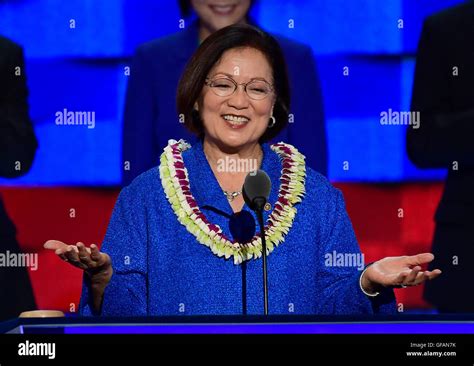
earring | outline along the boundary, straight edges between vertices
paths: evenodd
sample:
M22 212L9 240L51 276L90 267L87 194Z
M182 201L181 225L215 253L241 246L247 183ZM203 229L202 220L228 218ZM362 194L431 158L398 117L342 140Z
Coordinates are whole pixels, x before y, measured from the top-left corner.
M268 124L268 128L271 128L275 126L276 122L276 120L274 116L273 115L271 116L270 117L271 122Z

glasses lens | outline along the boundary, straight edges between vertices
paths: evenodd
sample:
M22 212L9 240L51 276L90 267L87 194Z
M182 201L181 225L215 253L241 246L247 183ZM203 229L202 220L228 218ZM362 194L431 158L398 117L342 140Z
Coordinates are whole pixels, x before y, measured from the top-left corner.
M210 85L212 89L217 95L222 96L227 96L231 95L234 92L235 88L235 84L230 80L225 78L221 78L215 80L210 83Z
M263 81L256 80L247 84L246 89L248 96L252 99L256 100L260 100L266 98L272 91L271 87L267 82ZM225 78L219 78L214 80L213 80L208 84L216 95L220 96L225 97L232 95L235 91L237 86L231 79Z
M263 99L268 95L271 93L271 89L267 82L261 81L253 81L247 85L247 92L250 98L260 100L258 99Z

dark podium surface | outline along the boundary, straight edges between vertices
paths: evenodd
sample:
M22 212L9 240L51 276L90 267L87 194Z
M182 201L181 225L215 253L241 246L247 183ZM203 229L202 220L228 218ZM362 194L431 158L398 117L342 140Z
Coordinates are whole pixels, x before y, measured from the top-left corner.
M266 359L293 360L297 359L314 360L363 360L365 365L372 361L380 366L380 360L398 360L404 363L453 365L466 360L472 365L474 358L474 315L423 315L401 314L396 316L313 316L188 316L128 318L87 317L69 316L57 318L17 318L0 324L0 362L2 366L15 362L62 361L68 361L109 362L111 358L117 360L193 360L202 359L235 360Z
M408 315L386 316L297 316L205 316L153 317L127 318L89 317L68 316L61 318L17 318L0 324L0 333L5 334L474 334L474 314L467 315Z

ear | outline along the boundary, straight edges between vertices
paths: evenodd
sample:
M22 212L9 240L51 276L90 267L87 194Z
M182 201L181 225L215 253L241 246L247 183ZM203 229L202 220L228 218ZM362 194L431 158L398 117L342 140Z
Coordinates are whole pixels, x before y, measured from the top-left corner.
M196 111L199 111L199 106L197 102L198 101L196 101L193 107Z

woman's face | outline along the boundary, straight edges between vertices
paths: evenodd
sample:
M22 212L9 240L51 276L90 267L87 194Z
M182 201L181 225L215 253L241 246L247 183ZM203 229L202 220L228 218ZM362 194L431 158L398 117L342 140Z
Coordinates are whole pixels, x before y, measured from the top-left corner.
M239 85L233 94L225 97L217 95L210 86L205 85L198 101L195 106L198 110L203 121L205 133L205 138L221 146L233 150L256 144L267 129L275 100L275 95L272 91L264 99L258 100L251 99L245 91L243 85ZM265 56L258 50L251 48L239 48L226 51L207 76L211 81L220 78L233 79L237 84L246 83L253 80L264 81L273 85L272 70Z
M191 4L200 19L212 33L224 27L237 23L243 22L250 7L250 0L192 0Z

